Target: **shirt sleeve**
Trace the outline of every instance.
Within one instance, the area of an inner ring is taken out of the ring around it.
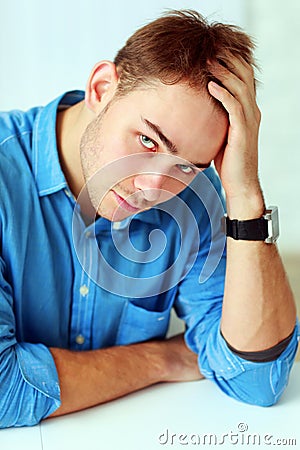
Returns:
[[[21,343],[16,341],[16,327],[13,309],[13,292],[11,287],[5,279],[5,263],[0,257],[0,428],[34,425],[57,409],[60,404],[60,392],[57,371],[50,351],[42,344]]]
[[[222,280],[226,262],[222,259],[214,274],[203,284],[199,284],[199,264],[195,265],[187,277],[181,284],[175,306],[178,316],[186,322],[186,328],[185,339],[188,346],[191,350],[198,354],[199,369],[205,377],[215,382],[223,392],[232,397],[243,402],[263,406],[269,406],[274,404],[278,401],[288,384],[289,374],[294,361],[297,350],[299,335],[299,327],[297,321],[291,339],[287,347],[275,360],[268,362],[254,362],[241,358],[230,350],[220,331],[220,327],[222,308]]]
[[[294,332],[288,346],[274,361],[264,362],[254,362],[241,358],[230,350],[220,331],[226,264],[226,248],[221,256],[211,251],[211,224],[219,224],[219,231],[214,230],[214,240],[221,240],[224,235],[221,229],[221,217],[211,217],[211,214],[201,214],[201,219],[199,223],[201,240],[197,258],[193,266],[178,288],[178,294],[174,306],[179,317],[185,321],[186,325],[185,341],[188,347],[198,355],[199,367],[202,374],[216,383],[223,392],[236,399],[248,403],[264,406],[268,406],[277,402],[287,385],[290,371],[296,354],[299,336],[298,322],[295,326]],[[211,267],[217,267],[203,279],[203,268],[207,263],[208,258],[218,258],[218,264],[212,263]]]

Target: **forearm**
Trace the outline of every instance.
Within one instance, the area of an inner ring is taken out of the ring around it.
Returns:
[[[268,245],[263,242],[245,241],[237,241],[227,238],[227,262],[221,330],[225,338],[236,350],[251,351],[262,350],[272,347],[285,338],[291,333],[295,325],[296,313],[294,298],[279,255],[276,245]],[[263,197],[258,195],[241,201],[232,201],[228,209],[229,217],[241,220],[260,217],[264,209]]]
[[[56,416],[83,409],[115,399],[160,381],[164,378],[163,368],[160,359],[160,354],[155,343],[144,343],[125,347],[119,347],[83,352],[76,352],[60,349],[51,349],[59,376],[62,402],[61,406],[52,416]]]
[[[165,341],[153,341],[126,346],[122,346],[84,352],[77,352],[61,349],[51,349],[57,369],[60,382],[62,404],[51,417],[77,411],[115,399],[159,382],[197,379],[201,377],[197,364],[197,356],[187,349],[181,336]]]

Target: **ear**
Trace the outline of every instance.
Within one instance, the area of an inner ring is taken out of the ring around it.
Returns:
[[[87,83],[85,97],[85,102],[87,107],[95,113],[97,113],[105,107],[114,95],[118,82],[118,76],[115,64],[109,61],[101,61],[95,65],[91,73]]]

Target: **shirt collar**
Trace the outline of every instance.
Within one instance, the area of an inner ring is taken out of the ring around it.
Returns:
[[[33,169],[40,197],[41,196],[48,195],[58,191],[66,187],[67,183],[63,172],[60,165],[57,146],[56,131],[56,121],[58,109],[66,108],[80,102],[84,97],[84,91],[71,91],[59,97],[40,110],[33,127]]]

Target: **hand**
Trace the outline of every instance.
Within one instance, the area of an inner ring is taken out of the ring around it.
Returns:
[[[242,59],[232,56],[232,69],[229,70],[217,63],[210,64],[211,71],[224,87],[212,82],[207,85],[211,95],[221,102],[228,113],[229,119],[229,127],[227,141],[225,146],[215,159],[215,165],[221,179],[226,195],[228,212],[231,217],[238,218],[253,218],[240,216],[259,215],[264,211],[264,203],[258,177],[258,136],[261,114],[256,102],[254,75],[253,68]]]
[[[163,346],[167,368],[164,381],[170,382],[181,381],[192,381],[202,379],[203,377],[199,370],[197,359],[197,355],[190,350],[189,350],[184,341],[183,335],[181,334],[158,343]]]

